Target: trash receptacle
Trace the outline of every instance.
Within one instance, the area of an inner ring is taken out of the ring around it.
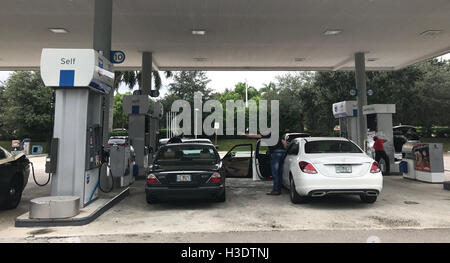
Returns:
[[[43,146],[39,145],[33,145],[32,148],[32,153],[30,154],[34,155],[41,154],[43,153]]]
[[[400,167],[400,171],[403,175],[404,178],[412,179],[416,179],[415,162],[414,146],[418,144],[418,141],[410,141],[403,144],[402,149],[402,161],[400,165],[404,167]]]
[[[415,145],[413,150],[415,155],[415,167],[416,179],[420,181],[428,182],[433,183],[444,183],[444,176],[443,153],[443,143],[421,143],[416,145]]]

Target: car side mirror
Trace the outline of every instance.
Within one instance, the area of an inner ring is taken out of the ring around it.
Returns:
[[[215,145],[215,149],[218,150],[219,149],[219,145]]]

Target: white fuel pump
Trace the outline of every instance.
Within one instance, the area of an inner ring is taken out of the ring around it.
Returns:
[[[367,137],[367,152],[375,157],[373,146],[374,142],[373,137],[377,136],[383,139],[387,140],[384,144],[384,148],[387,155],[389,159],[390,169],[390,173],[399,173],[399,162],[395,162],[394,154],[395,152],[394,147],[392,114],[396,112],[395,104],[373,104],[369,105],[363,106],[363,114],[367,116],[367,126],[368,130]],[[384,160],[381,160],[381,166],[383,172],[385,170],[384,165]]]
[[[113,66],[106,58],[93,49],[43,49],[41,56],[41,76],[45,85],[55,88],[55,111],[54,128],[51,153],[47,161],[46,172],[52,174],[51,189],[51,196],[40,202],[32,202],[30,213],[30,218],[63,218],[75,216],[79,212],[79,208],[83,208],[98,197],[99,179],[101,166],[107,159],[103,149],[103,125],[105,101],[105,95],[109,94],[113,86],[114,80]],[[73,203],[79,203],[78,207]]]
[[[163,107],[161,103],[152,101],[149,96],[141,93],[141,91],[135,91],[134,95],[128,95],[123,98],[123,110],[128,116],[128,132],[130,143],[134,149],[136,157],[136,163],[132,172],[139,178],[145,178],[148,165],[152,162],[152,156],[155,151],[156,152],[159,132],[159,122],[163,116]]]
[[[359,142],[358,136],[357,117],[358,113],[357,110],[357,101],[342,101],[333,104],[332,107],[333,116],[339,119],[339,126],[340,136],[351,140],[355,142]]]

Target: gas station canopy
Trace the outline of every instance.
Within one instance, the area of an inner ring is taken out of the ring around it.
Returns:
[[[142,51],[152,52],[154,68],[161,70],[186,70],[190,69],[213,70],[354,70],[354,53],[365,52],[366,70],[396,70],[427,58],[450,52],[450,0],[444,0],[301,0],[128,0],[113,0],[112,39],[112,49],[125,51],[126,61],[115,66],[120,69],[141,69]],[[94,0],[42,0],[36,1],[14,0],[2,0],[0,4],[0,70],[39,69],[42,48],[93,48]],[[54,33],[49,29],[62,29],[63,33]]]

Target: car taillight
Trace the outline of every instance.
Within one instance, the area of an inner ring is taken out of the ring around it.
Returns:
[[[147,178],[147,184],[160,184],[160,182],[157,177],[153,174],[152,173],[148,175]]]
[[[299,166],[302,171],[302,172],[310,174],[317,174],[317,172],[313,165],[307,162],[303,161],[302,160],[299,164]]]
[[[374,163],[373,161],[370,171],[372,173],[379,173],[381,171],[378,163],[375,161]]]
[[[221,181],[221,177],[220,173],[215,172],[210,178],[209,177],[208,183],[220,183]]]

